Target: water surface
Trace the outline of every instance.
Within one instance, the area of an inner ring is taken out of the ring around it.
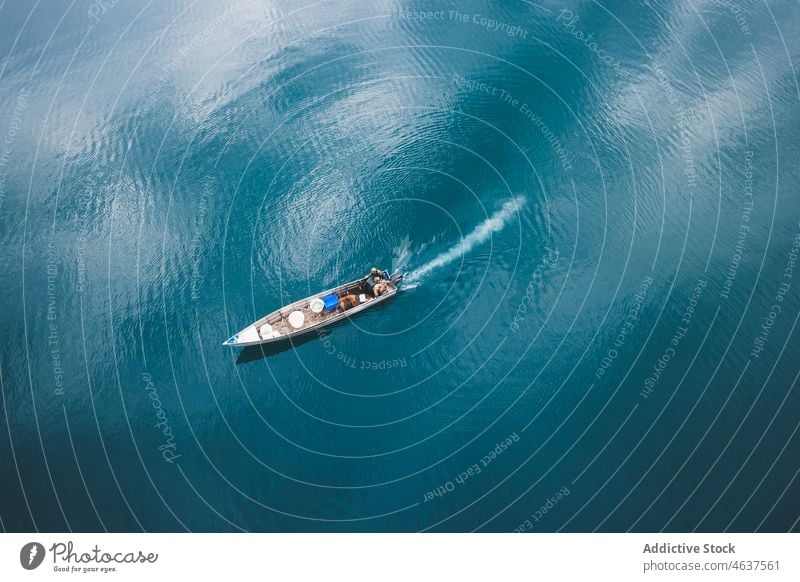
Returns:
[[[798,286],[795,269],[800,238],[797,57],[800,53],[800,15],[795,2],[439,2],[212,2],[51,4],[13,1],[0,5],[0,199],[2,334],[1,525],[7,531],[513,531],[785,531],[798,529]],[[291,346],[237,352],[220,344],[248,323],[286,303],[367,273],[372,265],[408,273],[406,290],[389,303]]]

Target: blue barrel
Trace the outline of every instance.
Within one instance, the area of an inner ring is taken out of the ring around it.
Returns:
[[[329,311],[337,308],[339,303],[338,298],[336,294],[332,294],[321,298],[324,303],[325,310]]]

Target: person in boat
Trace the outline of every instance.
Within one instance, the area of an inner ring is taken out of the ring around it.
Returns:
[[[367,288],[374,297],[377,297],[385,292],[387,288],[386,282],[389,278],[388,273],[373,267],[370,272],[367,278],[366,283]]]

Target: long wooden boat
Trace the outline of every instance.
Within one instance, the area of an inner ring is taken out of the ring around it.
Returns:
[[[395,296],[399,292],[398,284],[404,276],[398,272],[390,276],[384,271],[373,270],[369,275],[353,281],[305,298],[285,306],[265,316],[241,330],[222,344],[231,347],[243,347],[282,341],[321,329],[328,325],[357,314]]]

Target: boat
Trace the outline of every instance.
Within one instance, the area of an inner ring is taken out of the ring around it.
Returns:
[[[373,268],[367,276],[338,286],[294,302],[271,313],[252,323],[225,341],[222,345],[232,347],[244,347],[283,341],[306,334],[362,312],[395,296],[399,290],[398,284],[404,277],[399,271],[389,276],[387,272]]]

